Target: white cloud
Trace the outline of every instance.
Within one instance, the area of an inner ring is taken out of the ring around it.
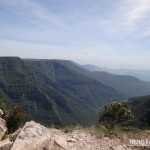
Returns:
[[[138,21],[142,19],[147,19],[149,12],[150,14],[150,8],[149,10],[150,5],[150,1],[148,0],[135,0],[137,1],[133,0],[129,0],[131,1],[128,1],[128,6],[130,6],[128,11],[130,12],[126,12],[126,14],[127,20],[126,20],[128,24],[134,24]]]
[[[66,26],[64,22],[61,19],[61,18],[47,9],[43,6],[39,4],[32,0],[1,0],[0,2],[1,6],[2,8],[2,6],[9,11],[21,17],[29,22],[33,23],[35,25],[46,28],[50,24],[54,24],[54,26],[64,27]]]
[[[96,15],[95,22],[96,20],[95,26],[100,30],[110,37],[114,37],[115,36],[120,38],[124,37],[125,39],[127,36],[132,37],[132,35],[136,34],[136,32],[140,32],[138,33],[142,35],[138,35],[138,34],[135,36],[143,36],[140,38],[144,38],[144,33],[143,35],[141,31],[146,32],[147,30],[146,26],[150,26],[150,1],[148,0],[126,0],[122,1],[117,1],[115,8],[115,11],[111,12],[113,14],[106,15],[104,11],[104,14],[108,17],[99,17],[99,19]]]

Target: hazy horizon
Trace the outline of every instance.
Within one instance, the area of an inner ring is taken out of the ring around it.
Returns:
[[[0,58],[3,57],[7,57],[5,58],[9,57],[7,58],[15,57],[13,58],[17,57],[15,58],[19,57],[21,59],[26,60],[30,59],[28,60],[57,60],[70,61],[76,64],[81,65],[91,65],[93,67],[98,67],[100,69],[107,69],[120,70],[124,70],[128,71],[126,70],[137,71],[150,71],[150,69],[138,69],[134,68],[130,67],[132,68],[120,67],[110,67],[102,66],[94,64],[90,64],[85,62],[86,63],[81,63],[76,61],[67,59],[63,59],[51,58],[52,59],[44,58],[25,58],[17,56],[11,56],[7,55],[9,56],[0,56]]]
[[[131,69],[150,70],[150,58],[149,60],[150,52],[149,48],[150,46],[150,0],[118,0],[114,1],[110,0],[85,0],[81,1],[77,0],[76,1],[70,0],[69,1],[63,0],[46,0],[42,1],[38,0],[0,0],[0,44],[1,48],[0,52],[0,56],[17,56],[22,58],[45,59],[58,59],[71,60],[81,64],[92,64],[101,67]]]

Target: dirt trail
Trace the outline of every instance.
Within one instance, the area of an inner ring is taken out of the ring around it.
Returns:
[[[52,149],[53,150],[65,150],[63,149],[70,150],[139,150],[146,149],[148,150],[149,148],[136,147],[132,147],[129,143],[129,142],[121,140],[121,139],[114,137],[107,137],[99,138],[89,132],[91,131],[81,130],[77,129],[70,132],[65,133],[59,130],[55,129],[50,129],[54,136],[52,137],[54,142]]]

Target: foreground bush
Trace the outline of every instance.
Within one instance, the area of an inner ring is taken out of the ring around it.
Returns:
[[[14,131],[18,129],[22,122],[25,115],[25,112],[21,109],[22,108],[18,106],[16,107],[15,107],[9,110],[6,115],[5,117],[6,123],[8,130],[9,133],[13,133]]]
[[[127,101],[122,101],[120,102],[114,102],[106,104],[100,111],[99,114],[99,122],[103,123],[108,126],[112,126],[112,127],[117,124],[130,120],[134,118],[130,108]]]

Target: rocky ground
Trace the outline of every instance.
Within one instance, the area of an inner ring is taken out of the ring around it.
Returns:
[[[139,147],[131,146],[131,145],[128,140],[122,140],[114,136],[108,137],[103,137],[101,138],[94,135],[96,134],[91,133],[91,131],[90,130],[80,129],[75,129],[72,131],[65,133],[59,130],[54,129],[50,129],[51,133],[52,132],[54,143],[52,150],[64,150],[62,149],[71,150],[143,150],[141,149],[149,150],[150,148],[150,147]]]
[[[62,146],[62,147],[68,150],[121,150],[132,149],[126,145],[123,144],[121,140],[115,138],[111,138],[107,137],[99,138],[94,135],[92,135],[89,131],[81,129],[77,129],[72,131],[73,132],[64,133],[58,130],[52,129],[51,130],[57,143],[59,143],[59,141],[57,141],[58,138],[54,136],[56,135],[62,138],[63,138],[64,143],[66,144]],[[59,145],[61,146],[61,141],[60,144],[56,144],[54,146],[52,150],[59,150]]]
[[[5,122],[6,121],[1,118],[0,119],[0,150],[138,150],[145,149],[149,150],[150,148],[150,147],[138,147],[131,146],[128,140],[122,140],[118,138],[115,136],[108,137],[104,136],[100,138],[95,135],[91,130],[79,128],[63,130],[59,130],[52,128],[47,128],[38,123],[31,121],[26,123],[23,128],[10,135],[5,134],[7,130]]]

